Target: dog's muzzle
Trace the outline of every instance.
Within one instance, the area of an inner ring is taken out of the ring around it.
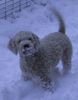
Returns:
[[[22,50],[23,55],[28,56],[29,56],[35,53],[35,49],[33,44],[24,44]]]

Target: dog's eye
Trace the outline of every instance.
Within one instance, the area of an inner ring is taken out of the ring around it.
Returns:
[[[22,42],[20,41],[22,40],[18,40],[18,43]]]
[[[32,41],[32,38],[28,38],[28,40]]]

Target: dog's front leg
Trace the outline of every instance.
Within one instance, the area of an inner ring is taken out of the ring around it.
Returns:
[[[40,76],[41,84],[42,88],[46,89],[44,90],[50,90],[48,91],[54,92],[54,83],[50,78],[48,75],[49,74],[41,73]]]

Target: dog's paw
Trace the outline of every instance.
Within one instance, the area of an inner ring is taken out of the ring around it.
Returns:
[[[46,83],[43,84],[42,87],[44,90],[54,93],[56,89],[56,87],[55,82],[52,82],[48,84]]]
[[[71,74],[71,70],[67,70],[63,69],[62,74],[64,76]]]
[[[57,77],[58,75],[58,77],[62,75],[60,74],[62,74],[60,69],[58,68],[59,67],[55,68],[54,72]]]
[[[25,81],[31,80],[31,77],[30,77],[26,75],[22,74],[22,79]]]

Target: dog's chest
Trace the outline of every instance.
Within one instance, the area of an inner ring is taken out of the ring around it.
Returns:
[[[47,69],[43,67],[45,67],[45,63],[43,62],[43,58],[40,56],[36,56],[38,57],[33,58],[35,57],[32,58],[32,56],[30,59],[26,59],[27,68],[26,68],[28,72],[36,75],[40,75],[38,74],[45,72],[43,71]]]

